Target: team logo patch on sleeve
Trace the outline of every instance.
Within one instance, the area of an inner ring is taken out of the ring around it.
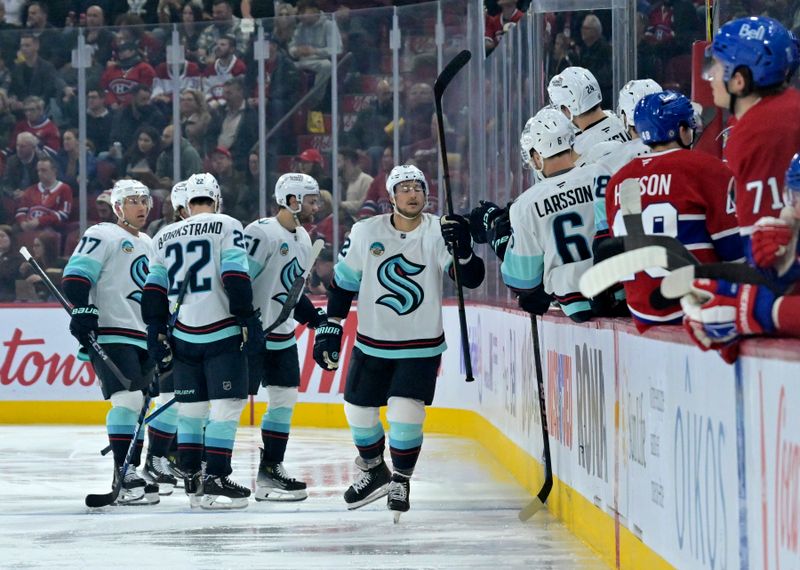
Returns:
[[[379,266],[377,274],[379,283],[392,293],[379,297],[376,302],[391,309],[401,316],[411,313],[420,306],[424,298],[423,289],[414,281],[409,278],[418,275],[424,270],[425,266],[408,261],[401,253],[387,259]]]
[[[385,248],[383,244],[379,242],[373,242],[369,249],[371,254],[377,257],[379,257],[384,254]]]
[[[123,252],[127,253],[131,253],[134,251],[134,247],[133,243],[128,240],[124,240],[121,245],[121,248]]]

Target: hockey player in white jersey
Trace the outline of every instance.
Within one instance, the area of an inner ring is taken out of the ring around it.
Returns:
[[[552,298],[556,300],[566,315],[578,322],[585,321],[596,314],[590,302],[579,293],[578,281],[581,274],[592,266],[591,240],[594,232],[594,180],[598,169],[593,164],[576,168],[573,147],[574,133],[565,115],[549,106],[535,115],[531,131],[533,143],[532,160],[545,179],[524,192],[512,205],[509,212],[511,236],[504,254],[501,270],[503,280],[519,297],[520,306],[529,312],[540,314],[546,311]]]
[[[552,105],[561,110],[578,130],[573,149],[580,156],[579,165],[592,163],[613,149],[615,145],[602,144],[614,141],[621,143],[631,139],[621,121],[611,111],[605,111],[601,108],[602,96],[598,82],[590,71],[581,67],[569,67],[550,80],[547,90]]]
[[[133,437],[138,416],[144,404],[144,394],[153,380],[155,363],[148,357],[145,326],[140,311],[142,292],[148,271],[148,262],[152,252],[151,238],[142,231],[152,204],[148,188],[135,180],[121,180],[115,184],[111,192],[111,205],[118,219],[117,223],[100,223],[87,229],[65,267],[62,282],[65,295],[72,305],[70,331],[84,347],[88,347],[91,335],[95,335],[107,354],[131,384],[127,389],[97,356],[92,354],[91,358],[104,398],[111,401],[112,407],[106,416],[106,426],[115,464],[114,479],[122,475],[123,481],[117,503],[158,503],[158,486],[149,484],[135,471],[141,460],[142,440],[136,441],[134,455],[124,474],[120,472]]]
[[[183,484],[192,504],[209,509],[247,507],[250,490],[230,480],[232,451],[240,414],[244,407],[248,391],[246,354],[264,351],[264,339],[259,311],[254,309],[243,230],[240,222],[220,212],[221,196],[218,184],[210,173],[192,175],[187,182],[186,201],[189,218],[162,229],[153,238],[154,252],[143,295],[142,314],[147,327],[148,350],[158,362],[172,357],[172,349],[166,340],[169,301],[175,301],[186,279],[186,293],[171,336],[174,347],[173,370],[176,397],[180,403],[178,423],[178,445],[182,470],[188,475]],[[200,471],[203,458],[206,462],[205,472]]]
[[[328,322],[317,329],[314,347],[314,359],[323,369],[332,370],[338,368],[342,334],[341,320],[347,317],[353,297],[358,294],[358,328],[347,374],[345,393],[345,411],[359,455],[355,462],[362,474],[343,494],[349,509],[356,509],[388,494],[388,508],[395,512],[395,520],[409,508],[410,479],[421,450],[426,405],[432,404],[441,355],[446,349],[442,320],[442,277],[445,272],[452,277],[452,257],[458,258],[462,285],[473,289],[483,281],[484,263],[473,251],[466,219],[460,216],[444,216],[441,220],[423,211],[427,202],[428,190],[423,173],[414,166],[404,165],[393,168],[385,183],[394,209],[393,213],[375,216],[356,223],[342,249],[328,296]],[[379,408],[386,405],[393,474],[384,462],[385,434],[379,416]]]
[[[293,410],[297,401],[300,382],[300,371],[293,319],[314,329],[328,320],[322,309],[316,310],[306,295],[301,295],[290,317],[267,335],[265,353],[249,357],[250,395],[256,395],[260,385],[266,386],[269,402],[268,409],[262,417],[261,428],[263,447],[256,485],[255,500],[262,501],[302,500],[307,498],[306,483],[290,477],[282,465],[288,441]],[[248,225],[245,231],[250,276],[252,280],[255,304],[260,308],[263,322],[268,325],[277,319],[295,280],[301,276],[310,263],[311,239],[301,223],[312,219],[318,210],[319,185],[311,176],[299,173],[289,173],[281,176],[275,185],[275,199],[280,208],[276,216],[257,220]]]

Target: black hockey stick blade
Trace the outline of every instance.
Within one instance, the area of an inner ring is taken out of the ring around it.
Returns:
[[[463,50],[456,55],[446,66],[439,75],[435,81],[434,86],[434,95],[437,100],[441,100],[443,94],[449,84],[457,74],[470,60],[472,53],[468,50]]]
[[[668,299],[677,299],[691,292],[692,281],[697,278],[720,279],[733,283],[750,284],[767,287],[776,294],[781,294],[780,290],[757,270],[743,263],[726,263],[713,263],[696,266],[683,267],[673,271],[663,279],[660,286],[661,294]]]

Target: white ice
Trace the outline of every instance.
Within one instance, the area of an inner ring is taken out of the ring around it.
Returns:
[[[295,503],[251,502],[246,510],[221,512],[192,509],[180,488],[153,506],[110,507],[92,512],[84,506],[84,494],[110,491],[111,460],[98,452],[108,442],[101,426],[0,426],[0,568],[207,568],[212,569],[305,568],[469,568],[588,569],[605,568],[601,560],[547,512],[541,512],[525,524],[518,522],[517,511],[531,498],[481,446],[467,439],[427,435],[411,488],[411,510],[395,525],[383,499],[353,512],[345,510],[342,493],[355,476],[354,450],[347,430],[294,429],[287,453],[286,469],[309,484],[309,499]],[[261,435],[256,428],[242,428],[237,436],[232,479],[254,488]]]

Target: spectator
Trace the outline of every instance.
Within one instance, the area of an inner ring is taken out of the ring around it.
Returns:
[[[6,91],[0,88],[0,141],[10,140],[8,139],[16,124],[16,120],[14,115],[11,111],[9,105],[9,99]]]
[[[39,56],[39,38],[27,33],[21,37],[19,51],[22,57],[12,70],[12,79],[9,93],[12,97],[12,110],[16,111],[22,108],[22,100],[29,96],[33,95],[41,97],[44,101],[48,102],[52,99],[60,97],[66,85],[57,73],[53,64]]]
[[[214,55],[209,56],[207,66],[204,73],[203,86],[207,102],[212,109],[219,107],[224,103],[223,89],[226,81],[234,77],[243,76],[247,70],[244,61],[238,58],[235,52],[235,40],[233,36],[224,36],[217,39],[214,48]]]
[[[18,253],[11,227],[7,225],[0,225],[0,303],[6,303],[15,301],[15,287],[16,281],[19,277],[19,271],[20,265],[24,262],[22,256]]]
[[[562,31],[555,35],[553,49],[549,58],[547,75],[548,81],[554,76],[560,73],[565,69],[572,66],[577,65],[578,57],[572,49],[571,41]]]
[[[612,61],[612,48],[603,36],[602,24],[596,14],[589,14],[584,18],[581,28],[581,37],[583,45],[580,51],[580,66],[589,69],[596,78],[600,87],[603,99],[602,104],[603,108],[611,107],[612,103],[611,91],[613,78]]]
[[[4,175],[1,183],[5,196],[12,196],[16,200],[20,198],[25,188],[35,184],[39,181],[37,173],[37,161],[47,155],[38,149],[39,142],[35,135],[27,132],[18,134],[15,147],[16,153],[8,159]]]
[[[312,176],[317,182],[321,189],[331,191],[333,187],[332,179],[325,173],[323,157],[317,149],[313,148],[309,148],[300,153],[297,158],[297,168],[299,172]]]
[[[185,51],[185,58],[196,63],[200,63],[198,43],[204,26],[202,22],[203,18],[202,8],[200,7],[191,0],[185,0],[181,13],[181,24],[179,27],[179,32]]]
[[[362,205],[366,196],[369,187],[374,178],[363,172],[360,166],[358,153],[354,150],[349,148],[342,148],[339,152],[338,160],[339,172],[342,183],[342,187],[345,188],[344,199],[340,204],[340,208],[349,216],[347,217],[354,219]]]
[[[152,237],[161,229],[166,226],[173,223],[175,221],[173,208],[171,199],[168,197],[161,202],[161,216],[148,224],[145,232]]]
[[[217,113],[209,129],[210,136],[216,143],[216,147],[220,147],[230,150],[236,169],[242,172],[246,170],[248,153],[258,139],[258,117],[257,110],[249,106],[244,97],[243,81],[239,77],[227,80],[223,87],[223,97],[226,103],[224,110]]]
[[[97,152],[107,151],[110,147],[110,136],[113,118],[105,104],[102,91],[96,88],[89,88],[87,91],[87,124],[86,129],[87,139],[92,141]]]
[[[156,75],[153,82],[153,87],[151,99],[165,111],[171,112],[171,105],[173,89],[173,84],[172,67],[165,62],[161,62],[157,67],[155,71]],[[201,71],[197,64],[187,60],[182,66],[179,77],[179,94],[189,89],[198,90],[202,88]]]
[[[405,107],[402,111],[404,122],[400,128],[400,138],[401,146],[407,146],[415,143],[430,136],[430,126],[431,116],[435,112],[433,90],[430,84],[421,82],[413,85],[409,88]]]
[[[60,236],[51,232],[43,232],[33,240],[32,249],[32,256],[51,278],[56,281],[60,280],[61,272],[66,264],[66,259],[59,257],[58,253]],[[20,277],[33,286],[39,301],[48,301],[51,295],[48,288],[27,262],[23,261],[19,267]]]
[[[85,17],[86,22],[84,30],[85,43],[92,51],[93,58],[103,69],[112,57],[113,51],[114,36],[107,27],[106,16],[103,8],[99,4],[91,5],[86,8]],[[77,46],[77,30],[69,34],[69,46]]]
[[[9,148],[17,139],[17,135],[22,132],[29,132],[36,136],[47,152],[54,154],[61,148],[60,138],[60,134],[57,126],[45,115],[45,103],[40,97],[34,96],[25,97],[23,104],[25,118],[17,123],[8,142]]]
[[[111,138],[112,142],[120,142],[125,149],[130,149],[135,140],[135,133],[139,127],[148,126],[160,131],[166,123],[164,116],[154,105],[150,103],[151,89],[143,84],[136,84],[131,91],[131,104],[116,110],[112,121]]]
[[[320,253],[318,258],[311,273],[308,284],[308,293],[319,295],[326,295],[330,283],[333,277],[333,268],[334,264],[332,247],[326,246]]]
[[[128,106],[132,99],[134,87],[145,86],[148,90],[148,95],[151,95],[151,88],[156,73],[152,66],[140,57],[136,43],[130,41],[126,41],[117,47],[117,62],[111,61],[101,79],[101,87],[106,90],[105,103],[113,109]]]
[[[341,53],[342,49],[342,41],[335,23],[330,19],[323,17],[318,4],[316,0],[299,0],[297,6],[299,24],[296,28],[291,42],[289,46],[289,52],[297,61],[297,68],[314,73],[314,88],[318,91],[309,100],[309,104],[313,106],[321,100],[325,93],[321,86],[327,81],[331,73],[331,55]],[[332,32],[335,38],[334,43],[330,44]]]
[[[157,33],[153,34],[144,25],[142,18],[135,13],[127,12],[117,17],[113,20],[116,27],[115,38],[115,43],[117,47],[125,43],[131,43],[135,45],[138,53],[142,56],[143,60],[154,66],[165,60],[166,49],[163,40],[166,36],[157,28]]]
[[[180,21],[182,9],[183,8],[181,0],[158,0],[157,12],[158,22],[163,24],[176,23]]]
[[[171,188],[175,182],[172,180],[173,172],[173,151],[174,129],[173,125],[168,125],[162,130],[161,143],[162,151],[158,157],[156,168],[156,175],[159,179],[161,188]],[[193,174],[203,172],[203,167],[202,160],[196,149],[191,145],[187,139],[181,137],[180,142],[180,180],[186,180]]]
[[[502,10],[499,14],[491,16],[487,15],[485,19],[484,34],[485,47],[488,53],[497,47],[502,36],[506,32],[523,18],[524,13],[517,9],[517,4],[516,0],[498,0],[498,4]]]
[[[96,175],[94,179],[89,180],[89,192],[93,195],[99,194],[112,187],[119,178],[119,170],[118,161],[108,153],[104,153],[103,155],[99,155],[96,162]]]
[[[6,18],[7,10],[6,6],[7,2],[0,2],[0,57],[6,66],[10,66],[16,57],[17,53],[17,45],[19,38],[18,34],[19,26],[9,22]]]
[[[381,159],[380,168],[378,175],[373,180],[368,189],[363,203],[356,216],[357,220],[377,215],[392,212],[393,208],[386,187],[386,178],[388,174],[394,166],[393,149],[390,145],[384,149]]]
[[[207,108],[204,95],[200,91],[194,90],[188,90],[180,94],[180,115],[183,135],[201,155],[207,154],[207,148],[206,135],[212,118]]]
[[[58,167],[58,179],[68,184],[72,189],[74,194],[78,193],[80,179],[79,158],[78,129],[71,128],[64,131],[61,142],[61,149],[56,156],[56,160]],[[93,151],[87,146],[86,158],[88,176],[87,181],[95,177],[96,170],[96,161]]]
[[[54,158],[47,156],[39,158],[36,167],[39,182],[28,187],[19,198],[15,221],[23,231],[51,228],[58,228],[69,219],[72,207],[72,191],[70,187],[57,179],[57,166]]]
[[[351,129],[345,138],[350,146],[367,151],[371,161],[371,166],[377,167],[384,147],[391,142],[391,138],[387,134],[385,129],[393,121],[393,105],[392,88],[387,80],[383,79],[377,83],[375,91],[376,99],[369,102],[367,106],[359,112]]]
[[[157,130],[150,126],[142,126],[136,132],[135,138],[136,142],[128,151],[125,156],[123,170],[126,175],[141,181],[150,188],[159,188],[160,184],[156,175],[157,163],[161,150],[160,138]]]
[[[27,29],[39,40],[40,50],[41,56],[51,62],[57,70],[61,68],[67,60],[66,54],[70,53],[65,48],[61,31],[55,28],[52,24],[48,23],[48,15],[49,9],[46,3],[36,0],[28,4],[26,24]],[[63,21],[58,24],[63,27]]]
[[[210,155],[210,173],[214,175],[220,185],[224,213],[235,218],[245,224],[253,220],[258,215],[258,194],[251,194],[245,181],[244,171],[235,169],[231,153],[225,147],[216,147]]]
[[[113,206],[111,202],[111,190],[105,190],[99,194],[95,200],[96,218],[96,223],[116,223],[117,217],[113,210]]]
[[[246,51],[250,34],[242,29],[241,22],[239,18],[234,17],[232,6],[230,0],[213,0],[212,17],[213,23],[207,26],[201,34],[197,42],[199,53],[202,57],[208,55],[215,45],[217,40],[221,37],[228,35],[235,37],[234,45],[237,50],[237,55],[242,56]]]

